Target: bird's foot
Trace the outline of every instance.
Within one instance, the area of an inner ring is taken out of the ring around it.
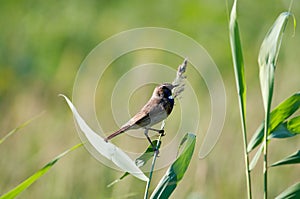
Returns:
[[[161,136],[165,136],[166,134],[164,130],[162,129],[163,130],[159,130],[158,132]]]

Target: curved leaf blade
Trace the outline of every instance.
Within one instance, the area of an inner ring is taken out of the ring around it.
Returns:
[[[272,98],[273,90],[274,78],[274,74],[277,62],[277,60],[281,44],[282,38],[288,19],[292,15],[288,12],[282,12],[276,20],[273,25],[268,32],[263,41],[260,49],[258,61],[260,68],[260,78],[261,90],[263,98],[263,102],[266,114],[268,111],[269,113]]]
[[[275,198],[278,199],[293,199],[300,198],[300,182],[297,183],[288,188]]]
[[[24,191],[32,184],[36,181],[46,173],[54,166],[57,161],[70,152],[82,146],[84,144],[80,143],[67,150],[59,155],[51,161],[44,166],[44,167],[39,170],[34,174],[21,183],[11,190],[5,194],[1,196],[0,195],[0,199],[10,199],[14,198],[20,194]]]
[[[268,137],[268,141],[270,141],[270,139],[276,138],[280,138],[279,139],[292,137],[296,135],[300,134],[300,116],[298,116],[278,125],[271,133]],[[260,147],[253,158],[250,164],[250,172],[255,167],[260,156],[263,150],[263,145],[260,145]]]
[[[196,140],[196,136],[193,134],[189,133],[184,136],[178,149],[182,151],[175,161],[169,168],[153,192],[150,198],[152,199],[167,198],[170,196],[176,187],[178,183],[183,177],[188,167],[192,157],[194,150]],[[180,149],[183,148],[182,150]]]
[[[69,106],[78,125],[81,130],[85,135],[90,144],[96,149],[98,153],[99,153],[105,157],[110,160],[117,166],[121,169],[126,172],[128,172],[134,176],[144,181],[148,181],[148,177],[146,177],[144,173],[140,170],[127,154],[117,147],[111,143],[107,142],[104,141],[104,139],[92,130],[81,117],[77,111],[75,107],[67,97],[63,95],[59,95],[63,97],[65,97],[64,98]]]
[[[296,134],[299,134],[300,132],[300,116],[298,116],[291,119],[292,120],[287,121],[287,129],[292,132]]]
[[[268,137],[268,139],[278,138],[279,139],[287,138],[295,136],[297,134],[292,133],[289,130],[286,125],[286,123],[281,123],[283,124],[278,125],[274,130]]]
[[[249,170],[252,171],[254,169],[259,159],[259,158],[261,155],[263,151],[263,146],[265,145],[260,145],[260,147],[254,156],[251,162],[250,161]]]
[[[135,163],[138,167],[142,167],[153,157],[154,153],[153,146],[154,146],[159,146],[156,148],[160,149],[161,144],[161,140],[158,145],[158,140],[154,140],[152,141],[153,145],[152,147],[152,145],[149,144],[148,148],[146,150],[142,155],[137,158],[136,157]],[[123,175],[109,184],[108,183],[107,187],[111,187],[122,180],[123,179],[130,174],[127,172],[126,171]]]
[[[21,124],[9,132],[2,138],[0,140],[0,144],[1,144],[7,139],[15,133],[21,129],[25,127],[33,121],[42,115],[45,112],[43,112],[26,121]]]
[[[274,167],[282,165],[293,164],[299,164],[300,162],[300,150],[296,152],[297,153],[292,154],[289,156],[277,162],[272,164],[271,167]]]
[[[240,107],[242,115],[243,121],[245,120],[245,116],[246,92],[246,84],[244,72],[244,63],[242,49],[240,37],[239,32],[239,28],[237,20],[236,7],[236,1],[235,1],[231,12],[230,19],[229,29],[230,35],[230,41],[232,54],[234,70],[235,75],[236,85],[239,97],[240,103]]]
[[[297,116],[283,123],[282,123],[275,128],[273,132],[269,135],[268,139],[277,138],[285,138],[292,137],[296,135],[300,134],[300,116]]]
[[[282,123],[300,108],[300,92],[297,92],[285,100],[276,107],[270,114],[270,121],[269,125],[270,127],[270,131],[268,132],[272,133],[278,125]],[[251,139],[248,146],[248,150],[246,151],[250,152],[255,148],[262,142],[264,135],[264,120],[261,125],[260,125]],[[296,123],[296,121],[293,122]]]

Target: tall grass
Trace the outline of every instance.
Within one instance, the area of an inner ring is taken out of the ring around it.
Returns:
[[[287,99],[271,112],[271,107],[274,88],[274,77],[278,56],[280,50],[282,39],[288,20],[293,15],[289,12],[284,12],[280,14],[266,35],[263,41],[260,49],[258,58],[259,70],[259,74],[264,111],[264,121],[252,138],[248,146],[247,141],[246,114],[246,86],[244,70],[244,64],[237,20],[236,7],[237,0],[235,0],[232,8],[229,27],[230,31],[230,41],[232,53],[235,76],[238,94],[243,137],[245,162],[247,184],[248,192],[248,199],[252,198],[251,182],[250,173],[255,166],[262,152],[263,152],[263,174],[264,198],[268,199],[268,171],[270,167],[286,164],[292,164],[299,163],[300,161],[298,153],[292,155],[276,163],[269,166],[268,161],[268,141],[272,138],[282,138],[291,137],[300,133],[299,129],[300,121],[297,117],[293,119],[292,118],[294,127],[293,129],[287,127],[284,122],[288,118],[299,108],[300,102],[298,98],[298,93]],[[294,186],[282,194],[277,197],[281,198],[283,195],[294,194],[293,197],[299,197],[299,186]],[[249,165],[249,153],[261,143],[261,146]]]
[[[7,192],[0,196],[0,199],[12,199],[18,196],[23,192],[28,189],[31,185],[39,179],[51,169],[59,160],[70,152],[84,145],[80,143],[63,152],[56,157],[45,165],[45,166],[40,169],[32,175],[30,176],[22,182]],[[9,132],[0,140],[0,144],[2,144],[5,140],[11,136],[19,130],[23,128],[40,116],[40,115],[37,116],[23,123]]]
[[[230,17],[230,23],[229,27],[230,35],[230,41],[232,53],[236,84],[238,95],[239,106],[243,138],[244,153],[245,165],[245,171],[247,184],[247,188],[248,198],[250,199],[252,198],[251,183],[251,179],[249,167],[249,157],[247,151],[248,144],[247,141],[246,115],[246,84],[244,72],[244,65],[242,49],[240,37],[239,32],[239,28],[237,20],[236,5],[237,1],[234,1]]]

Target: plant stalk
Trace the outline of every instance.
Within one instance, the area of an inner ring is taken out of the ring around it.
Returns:
[[[252,199],[252,194],[251,183],[251,179],[249,165],[249,158],[247,150],[247,138],[246,134],[247,135],[245,130],[243,130],[243,134],[244,150],[245,167],[246,176],[247,186],[247,191],[248,199]]]
[[[159,136],[156,147],[157,150],[154,153],[154,154],[151,167],[149,175],[149,180],[147,181],[146,188],[144,196],[144,199],[148,199],[149,191],[150,186],[152,178],[155,165],[156,160],[158,156],[158,152],[159,144],[161,140],[162,134],[159,134]]]
[[[265,120],[264,137],[264,156],[263,161],[264,159],[263,166],[264,184],[264,199],[267,199],[268,195],[268,147],[267,143],[268,144],[267,140],[269,128],[269,108],[268,111],[266,113]]]
[[[242,130],[243,138],[244,152],[245,170],[246,179],[247,187],[247,193],[248,199],[252,199],[252,195],[251,180],[249,165],[249,155],[247,151],[248,144],[247,141],[246,121],[245,116],[245,109],[242,97],[240,95],[239,102],[241,116],[241,120]]]

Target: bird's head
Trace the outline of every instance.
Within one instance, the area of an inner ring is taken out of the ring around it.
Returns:
[[[175,86],[169,83],[166,83],[162,84],[156,87],[153,93],[153,96],[160,98],[166,98],[173,99],[172,92],[172,90]]]

